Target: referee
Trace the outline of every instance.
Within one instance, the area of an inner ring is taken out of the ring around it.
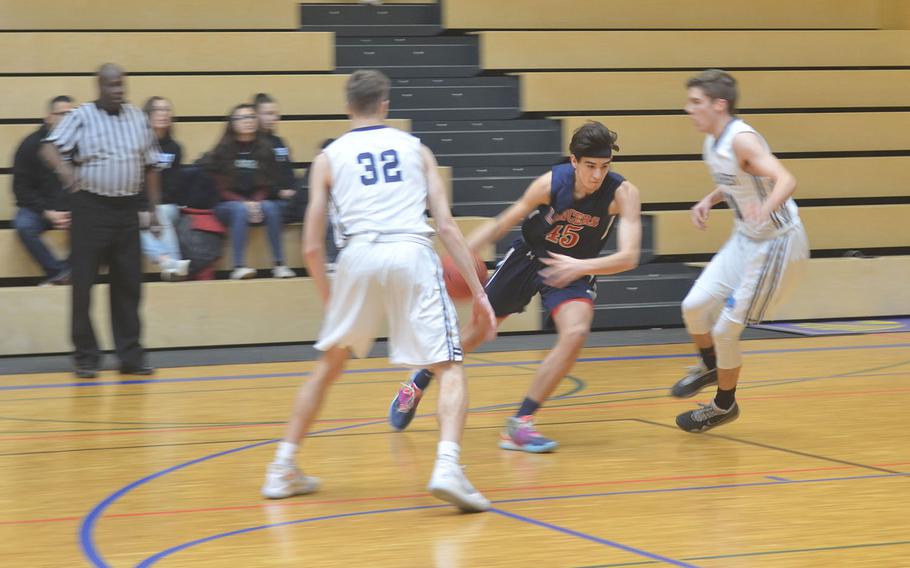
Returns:
[[[115,348],[122,374],[149,375],[155,370],[147,365],[140,339],[141,325],[139,316],[142,276],[139,227],[139,192],[146,187],[153,233],[158,230],[154,209],[159,202],[158,145],[145,115],[138,107],[125,103],[125,73],[118,65],[107,63],[97,73],[99,96],[96,101],[84,104],[66,116],[44,141],[41,154],[71,194],[72,336],[77,378],[95,378],[100,365],[101,355],[90,317],[91,290],[101,263],[109,264],[111,321]]]

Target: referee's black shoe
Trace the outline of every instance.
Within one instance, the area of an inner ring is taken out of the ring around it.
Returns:
[[[92,379],[97,377],[98,370],[94,367],[84,366],[78,366],[74,371],[75,377],[79,379]]]
[[[120,367],[119,371],[121,375],[140,375],[144,376],[148,375],[152,375],[156,372],[154,368],[146,364],[140,364],[139,366],[125,365]]]
[[[706,387],[717,383],[717,369],[708,369],[702,365],[697,367],[690,367],[687,375],[674,384],[671,390],[671,396],[678,398],[689,398],[697,394]]]
[[[694,433],[700,433],[729,422],[736,420],[739,415],[739,409],[738,405],[735,401],[729,410],[723,410],[716,406],[713,401],[709,405],[701,404],[699,409],[685,412],[677,416],[676,421],[677,425],[683,430]]]

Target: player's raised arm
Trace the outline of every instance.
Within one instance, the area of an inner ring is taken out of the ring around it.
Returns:
[[[309,200],[305,214],[302,247],[307,270],[314,281],[322,299],[327,303],[329,296],[330,288],[325,269],[325,244],[327,207],[331,185],[331,168],[329,160],[325,153],[320,153],[314,160],[311,166],[309,194]]]
[[[468,247],[462,234],[451,214],[443,183],[438,172],[438,165],[434,155],[426,146],[422,146],[421,151],[423,156],[428,192],[428,207],[436,223],[437,234],[472,292],[473,302],[472,322],[485,331],[486,341],[496,336],[496,319],[474,267],[473,253]]]
[[[533,181],[525,191],[521,198],[501,213],[493,220],[483,225],[468,235],[467,240],[469,247],[476,252],[486,245],[497,242],[510,230],[517,225],[539,206],[548,204],[552,177],[552,172],[547,172]]]

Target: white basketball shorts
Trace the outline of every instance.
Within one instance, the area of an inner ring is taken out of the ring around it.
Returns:
[[[809,248],[808,239],[803,226],[799,224],[776,238],[759,241],[751,239],[736,231],[709,263],[694,285],[716,298],[724,307],[725,313],[732,321],[746,325],[754,324],[771,317],[776,306],[780,305],[804,272],[809,259]]]
[[[390,352],[388,357],[392,363],[420,367],[448,361],[461,361],[463,357],[455,309],[445,289],[440,262],[428,239],[369,242],[354,239],[339,255],[329,303],[316,348],[324,351],[336,346],[349,348],[356,357],[366,357],[385,317],[388,323]]]

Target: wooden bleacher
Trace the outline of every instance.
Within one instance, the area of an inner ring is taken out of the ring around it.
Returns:
[[[874,70],[812,70],[737,71],[735,75],[740,89],[739,109],[773,109],[906,107],[910,83],[910,69],[878,69]],[[690,71],[670,71],[570,72],[521,72],[521,109],[526,112],[546,112],[650,110],[679,110],[685,103],[685,82],[695,74]]]
[[[779,320],[800,320],[830,318],[892,316],[910,313],[910,294],[906,293],[907,278],[910,274],[910,256],[887,256],[878,258],[863,259],[855,258],[831,258],[811,260],[799,285],[777,310],[774,317]]]
[[[484,70],[630,69],[697,69],[709,67],[731,68],[884,67],[910,66],[910,30],[788,31],[479,31],[481,65]]]
[[[442,3],[444,27],[451,29],[484,30],[511,29],[786,29],[874,29],[882,26],[878,0],[860,0],[846,3],[838,0],[763,0],[759,3],[748,0],[705,0],[681,3],[677,0],[576,0],[557,2],[546,0],[449,0]],[[623,50],[624,46],[612,48]]]
[[[654,249],[659,256],[712,253],[730,232],[730,211],[713,210],[708,232],[699,232],[689,222],[687,206],[708,192],[712,182],[698,156],[703,138],[680,112],[685,100],[684,81],[698,68],[717,67],[754,69],[734,72],[741,84],[740,108],[772,113],[742,113],[767,139],[799,181],[796,199],[824,200],[824,206],[800,208],[814,251],[909,246],[908,204],[848,205],[836,200],[910,197],[910,155],[894,155],[910,150],[910,113],[905,111],[910,71],[910,10],[877,0],[819,0],[791,1],[710,0],[681,4],[676,0],[498,0],[448,0],[441,4],[444,27],[479,31],[482,70],[521,73],[522,111],[540,114],[561,113],[564,139],[583,120],[595,117],[619,132],[621,151],[615,168],[641,187],[644,204],[678,204],[673,211],[654,211]],[[170,97],[180,118],[175,131],[189,162],[214,145],[225,125],[221,118],[231,106],[257,92],[270,92],[279,100],[283,113],[317,120],[286,120],[279,128],[298,162],[308,162],[322,139],[343,133],[341,86],[345,76],[326,74],[334,69],[333,34],[274,31],[296,29],[299,2],[292,0],[224,0],[216,13],[207,13],[198,3],[168,0],[147,6],[128,0],[112,15],[96,2],[73,0],[65,14],[50,0],[0,1],[0,49],[17,55],[0,63],[0,88],[9,95],[0,102],[0,119],[38,120],[49,97],[65,92],[84,102],[95,96],[92,74],[102,62],[113,59],[133,74],[127,84],[131,100],[139,104],[151,93]],[[267,278],[244,282],[152,283],[145,286],[145,343],[152,348],[313,340],[320,321],[320,304],[309,279],[277,280]],[[910,277],[910,255],[873,259],[813,258],[803,283],[777,315],[783,319],[910,314],[910,296],[902,291]],[[0,354],[67,352],[68,288],[0,287],[5,322],[15,322],[17,333],[0,333]],[[0,279],[40,275],[10,228],[0,228]],[[0,169],[10,167],[15,146],[36,124],[0,124]],[[271,258],[263,229],[252,229],[248,263],[261,269],[271,266]],[[507,320],[505,331],[540,329],[539,306],[533,306],[520,317]],[[291,265],[301,269],[299,224],[285,229],[285,248]],[[95,301],[96,323],[108,347],[105,301]],[[0,224],[12,218],[11,200],[0,199]],[[173,313],[205,313],[175,326]],[[51,230],[48,239],[62,247],[65,233]],[[906,22],[903,30],[882,31],[896,22]],[[0,172],[0,192],[12,176]],[[483,219],[459,218],[464,228]],[[224,269],[230,268],[230,249],[226,243]]]
[[[128,32],[99,32],[90,34],[77,32],[8,32],[0,34],[0,52],[16,55],[0,60],[0,74],[58,74],[71,73],[94,74],[102,62],[115,61],[128,73],[273,72],[334,71],[334,49],[333,34],[322,32],[224,32],[188,31],[176,33],[151,31],[142,33]]]
[[[906,196],[910,190],[910,156],[890,157],[820,158],[786,159],[781,162],[797,177],[798,187],[794,197],[799,201],[807,199],[832,199]],[[700,161],[678,161],[636,162],[622,161],[621,156],[614,167],[620,173],[639,187],[643,203],[649,204],[662,203],[694,204],[713,188],[713,182],[706,166]]]
[[[277,99],[283,115],[345,115],[344,101],[342,95],[347,75],[325,74],[295,75],[174,75],[129,76],[126,83],[129,101],[141,107],[147,98],[154,95],[164,96],[172,101],[177,118],[224,116],[236,104],[250,100],[255,93],[267,92]],[[97,96],[96,78],[92,76],[55,76],[35,77],[14,76],[0,78],[0,90],[4,95],[0,100],[0,117],[7,119],[41,119],[46,113],[48,100],[59,94],[71,95],[78,104],[94,100]]]
[[[742,114],[741,118],[756,128],[769,142],[774,153],[857,152],[900,150],[910,149],[910,112],[867,112]],[[700,155],[704,136],[694,129],[689,118],[684,115],[648,115],[644,116],[583,116],[563,117],[563,140],[570,140],[572,132],[587,120],[599,120],[620,135],[618,141],[622,155]]]
[[[810,247],[813,251],[826,250],[901,247],[910,244],[910,204],[891,204],[885,205],[835,206],[800,208],[800,215],[809,236]],[[674,211],[655,211],[648,214],[654,217],[654,250],[657,255],[686,255],[716,252],[729,236],[732,226],[732,212],[728,210],[712,210],[707,231],[701,231],[692,226],[689,210]]]
[[[268,278],[255,280],[170,283],[152,283],[144,285],[142,306],[143,342],[147,348],[175,348],[191,346],[247,345],[315,341],[321,324],[323,304],[310,278],[282,280]],[[71,351],[69,336],[70,287],[0,287],[0,301],[8,322],[15,322],[17,332],[0,334],[0,355],[63,353]],[[93,291],[93,319],[102,349],[111,349],[107,285],[97,285]],[[509,317],[499,330],[505,332],[540,330],[540,299],[534,299],[526,312]],[[460,321],[470,319],[470,305],[457,304]],[[175,314],[199,314],[199,317],[179,318],[179,325],[175,325]]]
[[[320,143],[327,138],[338,137],[350,128],[349,120],[307,120],[305,121],[284,121],[280,124],[278,132],[288,144],[295,160],[308,163],[317,152]],[[183,147],[185,163],[190,163],[206,152],[213,149],[224,133],[226,118],[217,121],[176,123],[174,130],[174,137]],[[37,129],[37,125],[25,124],[0,124],[0,168],[11,168],[15,151],[25,136]],[[403,119],[394,119],[389,121],[390,125],[406,130],[410,130],[410,121]],[[223,109],[225,113],[230,109]]]
[[[0,229],[0,279],[9,278],[35,278],[44,276],[40,266],[30,257],[21,244],[14,229]],[[250,229],[246,255],[246,265],[258,269],[267,269],[273,266],[272,254],[264,227],[255,226]],[[289,267],[297,269],[305,268],[301,247],[302,225],[298,224],[284,226],[283,235],[283,245],[286,263]],[[49,248],[60,257],[65,257],[69,248],[67,231],[52,230],[45,233],[43,237]],[[469,233],[488,219],[481,217],[456,217],[456,221],[463,232]],[[220,270],[229,270],[233,268],[230,238],[226,238],[224,243],[222,257],[216,268]],[[494,245],[489,245],[479,254],[484,261],[492,261],[495,256]],[[144,264],[144,273],[155,274],[160,270],[145,259]],[[443,250],[437,238],[435,242],[438,251]]]
[[[161,0],[151,3],[138,0],[122,0],[115,5],[95,0],[66,0],[65,4],[57,0],[31,0],[24,2],[13,0],[0,0],[0,30],[196,30],[250,30],[254,29],[285,30],[295,29],[297,2],[293,0],[220,0],[216,3],[181,0]]]
[[[0,223],[11,221],[15,216],[16,209],[15,204],[15,198],[12,186],[12,174],[0,174]],[[441,165],[438,170],[446,190],[450,203],[452,198],[452,168]],[[299,169],[295,170],[297,179],[303,179],[306,169]]]

